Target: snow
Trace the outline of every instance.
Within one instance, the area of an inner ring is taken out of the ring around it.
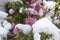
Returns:
[[[7,18],[8,14],[2,11],[0,11],[0,18]]]
[[[59,31],[57,27],[46,17],[45,17],[41,19],[40,19],[34,23],[32,27],[33,27],[33,33],[36,34],[34,33],[39,33],[43,32],[47,34],[52,34],[52,35],[55,40],[59,40]],[[36,39],[35,36],[34,39]],[[40,40],[40,39],[39,38],[39,40]]]
[[[3,23],[4,28],[8,30],[12,29],[12,27],[11,23],[9,23],[6,19]]]
[[[24,24],[17,24],[15,27],[19,29],[21,31],[22,31],[23,34],[27,34],[30,33],[30,32],[32,29],[30,25]]]
[[[9,31],[4,28],[0,26],[0,36],[6,38]]]
[[[34,36],[34,40],[40,40],[40,36],[41,37],[39,33],[35,33]]]
[[[55,6],[56,2],[52,1],[49,1],[43,0],[44,4],[47,8],[51,9]]]
[[[8,27],[10,27],[10,24],[7,21],[5,21],[7,17],[9,15],[6,13],[2,11],[0,11],[0,36],[1,38],[7,38],[7,35],[9,33],[9,30],[8,30],[9,28]],[[7,22],[7,24],[5,24]],[[3,24],[5,24],[4,26]],[[5,28],[8,28],[8,29]],[[5,23],[4,22],[5,22]],[[3,24],[2,23],[3,23]]]

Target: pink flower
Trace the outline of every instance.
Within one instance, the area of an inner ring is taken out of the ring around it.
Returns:
[[[40,5],[36,5],[35,8],[35,10],[38,10],[42,7]]]
[[[17,28],[14,28],[13,30],[13,34],[16,35],[17,35]]]
[[[33,24],[36,22],[36,19],[31,17],[27,18],[26,19],[26,24],[32,25]]]
[[[12,28],[13,32],[12,30],[13,35],[17,35],[17,30],[19,29],[15,28],[15,24],[13,22],[12,24]]]
[[[14,27],[15,29],[15,24],[14,23],[11,24],[13,29]]]

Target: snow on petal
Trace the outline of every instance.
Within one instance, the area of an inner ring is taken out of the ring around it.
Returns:
[[[31,30],[31,26],[26,24],[17,24],[15,27],[19,29],[21,31],[22,31],[23,34],[28,34]]]

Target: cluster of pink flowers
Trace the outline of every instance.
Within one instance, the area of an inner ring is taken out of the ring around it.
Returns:
[[[43,16],[45,14],[46,10],[43,6],[42,4],[44,3],[42,1],[38,1],[38,0],[31,0],[27,2],[33,2],[33,3],[28,4],[31,6],[31,9],[29,9],[29,11],[28,11],[29,14],[32,14],[35,15],[36,14],[36,15],[43,14],[43,15],[40,15],[40,16]],[[42,13],[38,11],[40,11],[41,8],[43,12]],[[33,1],[34,1],[34,2]]]
[[[42,1],[36,0],[26,0],[27,4],[29,4],[31,8],[29,8],[27,13],[30,15],[36,15],[41,17],[44,16],[45,13],[43,12],[47,12],[46,11],[43,6],[42,3],[43,5]],[[26,18],[26,24],[30,24],[30,25],[34,24],[37,19],[36,18],[28,17],[30,18]],[[41,10],[40,11],[40,9],[41,9]]]
[[[42,4],[43,4],[42,1],[34,0],[25,0],[28,2],[26,3],[30,3],[28,4],[32,7],[28,9],[28,14],[30,15],[34,15],[43,16],[44,14],[45,9],[44,8]],[[30,17],[26,19],[26,24],[30,24],[31,25],[35,23],[36,19],[37,18],[34,18]],[[39,13],[40,9],[42,9],[41,13],[40,11]]]
[[[43,6],[42,3],[43,5],[42,1],[36,0],[26,0],[26,3],[31,6],[28,8],[27,9],[27,14],[32,15],[36,15],[41,17],[44,16],[45,13],[43,12],[47,12],[46,11]],[[26,19],[26,24],[30,24],[31,25],[35,22],[36,18],[32,18],[30,15],[30,17]],[[10,14],[14,14],[15,12],[15,10],[11,9],[9,11]],[[20,8],[19,13],[22,13],[23,11],[22,12],[23,8],[24,7]],[[32,22],[32,23],[31,24],[31,22]]]
[[[35,3],[29,5],[36,10],[40,10],[38,9],[42,8],[44,7],[42,5],[44,4],[40,1],[36,1]]]

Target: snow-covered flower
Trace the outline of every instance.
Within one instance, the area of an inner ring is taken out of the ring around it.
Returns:
[[[24,24],[17,24],[15,27],[19,29],[21,33],[22,32],[23,34],[27,34],[30,33],[30,32],[32,29],[30,25]]]
[[[15,10],[11,9],[9,11],[10,14],[14,14],[15,12]]]
[[[26,19],[26,24],[33,25],[36,21],[36,19],[31,17],[27,18]]]

